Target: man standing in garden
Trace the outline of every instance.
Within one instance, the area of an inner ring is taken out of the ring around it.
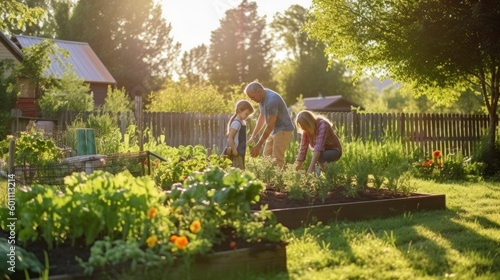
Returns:
[[[265,144],[263,155],[271,157],[279,167],[283,167],[285,163],[285,152],[291,139],[294,128],[293,122],[288,112],[287,107],[281,95],[269,89],[264,88],[263,85],[257,82],[251,82],[246,87],[244,91],[248,97],[259,104],[260,113],[257,122],[256,126],[250,138],[247,143],[252,144],[256,139],[265,124],[266,125],[262,135],[250,152],[252,157],[258,156],[263,145]]]

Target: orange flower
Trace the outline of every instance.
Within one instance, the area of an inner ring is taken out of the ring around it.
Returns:
[[[442,157],[441,156],[441,151],[439,150],[435,150],[433,153],[433,157],[436,158]]]
[[[176,238],[174,242],[178,249],[182,250],[186,248],[186,247],[189,242],[186,236],[180,236]]]
[[[157,243],[158,239],[157,236],[154,235],[149,237],[146,240],[147,246],[150,248],[154,247]]]
[[[428,161],[428,165],[431,166],[433,165],[434,161],[432,159]]]
[[[176,239],[180,236],[174,235],[172,235],[172,237],[171,235],[169,239],[170,241],[175,243]]]
[[[422,166],[427,167],[428,166],[428,162],[427,161],[423,161],[422,164]]]
[[[198,221],[193,221],[190,226],[190,231],[195,234],[199,232],[201,228],[201,223]]]
[[[153,219],[157,214],[158,210],[155,208],[153,207],[149,209],[147,214],[149,219]]]

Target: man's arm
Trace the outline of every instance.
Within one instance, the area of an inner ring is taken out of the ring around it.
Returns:
[[[269,115],[267,119],[267,124],[263,133],[261,137],[257,143],[252,149],[251,151],[251,155],[252,157],[256,157],[259,153],[263,145],[273,130],[275,126],[277,118],[277,115]]]
[[[260,132],[265,122],[265,118],[263,114],[260,114],[257,120],[256,126],[254,130],[251,135],[250,139],[246,142],[249,143],[253,142]]]
[[[277,120],[277,116],[279,115],[269,115],[267,120],[267,124],[263,133],[256,145],[260,145],[259,144],[262,146],[270,135],[274,128]]]

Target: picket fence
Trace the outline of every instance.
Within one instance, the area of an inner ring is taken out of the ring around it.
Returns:
[[[400,140],[408,153],[418,147],[428,154],[438,148],[445,153],[461,152],[464,156],[471,156],[480,140],[486,133],[489,123],[488,115],[454,114],[419,114],[397,113],[361,113],[353,111],[351,112],[335,112],[321,113],[331,120],[340,137],[346,142],[356,139],[378,141],[385,141],[389,136]],[[175,147],[182,145],[202,145],[215,152],[221,151],[226,143],[226,127],[230,118],[229,114],[180,113],[168,112],[141,112],[141,117],[133,113],[120,114],[116,116],[123,133],[128,123],[135,123],[141,131],[148,128],[155,137],[164,135],[166,144]],[[68,112],[60,116],[58,121],[59,129],[62,129],[76,117],[75,113]],[[247,128],[249,132],[253,131],[254,120],[250,120]],[[294,138],[300,140],[299,136],[295,133]]]

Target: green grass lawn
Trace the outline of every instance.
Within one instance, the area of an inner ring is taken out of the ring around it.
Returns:
[[[318,225],[293,231],[288,236],[290,243],[287,249],[288,274],[279,274],[248,277],[255,279],[442,279],[500,279],[500,183],[490,183],[486,182],[474,183],[441,184],[427,181],[414,181],[420,192],[439,194],[446,194],[447,210],[407,214],[390,218],[356,222],[335,223],[327,225]]]

